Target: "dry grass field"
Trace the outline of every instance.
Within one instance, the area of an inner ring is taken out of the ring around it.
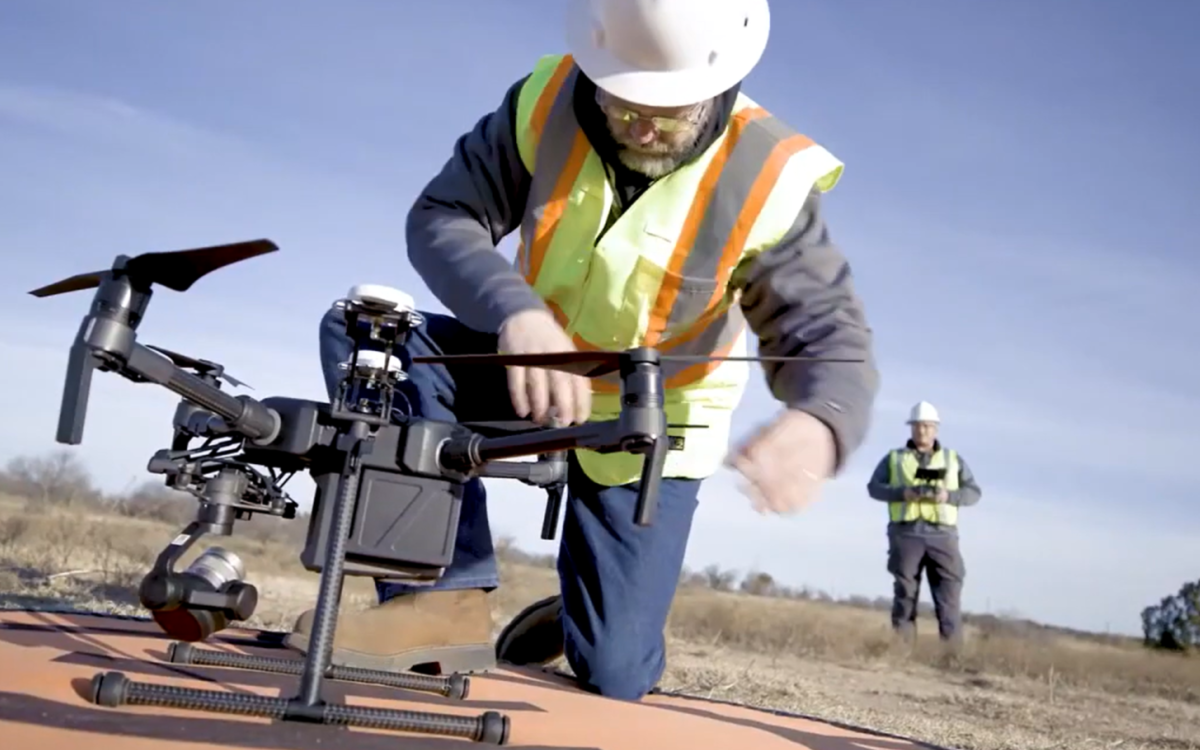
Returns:
[[[925,634],[915,647],[902,649],[889,639],[885,612],[828,602],[717,591],[693,583],[680,586],[669,625],[670,668],[661,689],[785,710],[888,731],[963,750],[1200,749],[1200,659],[1148,652],[1133,642],[1068,635],[1029,626],[972,625],[963,651],[951,658],[931,639],[932,623],[922,625]],[[0,607],[70,608],[140,614],[133,590],[156,554],[180,526],[116,512],[93,504],[53,504],[3,497],[0,501]],[[254,531],[219,541],[246,558],[250,580],[260,588],[260,605],[251,625],[275,629],[287,628],[295,616],[314,602],[316,577],[299,568],[296,545],[255,521],[242,524]],[[553,570],[520,562],[521,555],[509,551],[504,557],[504,585],[492,595],[497,626],[527,602],[555,590]],[[364,607],[372,602],[372,587],[363,579],[349,579],[345,607]]]

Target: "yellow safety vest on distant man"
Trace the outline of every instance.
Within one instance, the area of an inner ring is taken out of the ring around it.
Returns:
[[[646,345],[671,354],[746,355],[746,326],[731,279],[744,261],[775,245],[789,231],[812,187],[828,192],[839,181],[844,165],[827,150],[793,131],[739,92],[727,130],[697,159],[656,182],[608,227],[615,197],[605,169],[573,115],[572,94],[578,70],[569,54],[542,57],[519,93],[516,137],[521,157],[532,178],[515,264],[581,350],[623,350]],[[667,422],[708,426],[682,431],[682,449],[669,452],[664,477],[706,478],[719,468],[728,448],[732,412],[740,400],[750,373],[747,362],[663,363]],[[611,486],[639,480],[643,457],[624,453],[601,454],[580,449],[576,454],[585,472],[597,483]],[[618,374],[593,379],[593,420],[615,419],[620,412]]]
[[[959,463],[957,453],[950,449],[940,448],[931,455],[929,461],[923,468],[938,470],[945,469],[944,479],[936,480],[917,479],[917,469],[922,468],[915,449],[893,449],[889,454],[889,484],[894,487],[921,488],[931,487],[944,489],[949,492],[959,489]],[[902,523],[920,520],[948,526],[956,526],[958,518],[958,507],[947,503],[938,503],[932,498],[927,500],[911,501],[898,501],[889,503],[889,517],[892,522]]]

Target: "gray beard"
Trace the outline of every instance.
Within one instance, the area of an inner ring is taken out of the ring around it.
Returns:
[[[699,121],[693,128],[688,139],[684,142],[659,153],[639,151],[618,140],[619,149],[618,158],[626,168],[653,179],[658,179],[669,174],[678,168],[684,161],[716,115],[716,109],[710,104]]]
[[[683,157],[669,154],[649,154],[622,149],[618,156],[623,165],[633,171],[654,179],[658,179],[674,171],[682,163]]]

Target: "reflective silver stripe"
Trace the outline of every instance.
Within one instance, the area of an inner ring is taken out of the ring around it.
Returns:
[[[667,321],[667,331],[676,331],[681,324],[686,325],[704,313],[712,293],[723,280],[718,278],[723,253],[736,227],[736,223],[767,160],[780,141],[795,134],[783,122],[772,116],[768,115],[747,123],[722,170],[701,220],[695,241],[684,261],[680,274],[687,280],[676,297]]]
[[[890,472],[889,476],[890,482],[894,487],[898,482],[901,487],[905,487],[909,486],[908,479],[902,472],[901,462],[903,455],[900,451],[894,449],[889,452],[889,468]],[[901,501],[892,503],[892,505],[899,505],[899,512],[897,520],[903,523],[906,518],[910,504],[906,499]]]
[[[549,111],[537,145],[535,166],[520,231],[524,249],[523,256],[519,255],[517,262],[521,264],[519,270],[531,284],[537,281],[529,277],[533,272],[532,256],[535,233],[544,213],[545,207],[550,200],[558,180],[569,159],[578,127],[573,115],[572,96],[578,71],[577,67],[572,65],[570,72],[566,75]]]
[[[938,523],[942,524],[949,525],[947,518],[949,511],[949,504],[937,504],[937,513]],[[940,450],[943,460],[943,465],[947,472],[948,478],[953,467],[951,459],[952,457],[950,450],[944,448]]]
[[[777,144],[789,134],[780,132],[780,128],[787,128],[778,120],[770,115],[748,122],[743,128],[741,134],[719,177],[702,218],[695,243],[681,270],[683,277],[715,278],[722,252],[733,233],[737,219],[766,161]]]

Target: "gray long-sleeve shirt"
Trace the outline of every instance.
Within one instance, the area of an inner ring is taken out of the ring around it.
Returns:
[[[872,334],[855,290],[848,261],[832,241],[820,210],[820,198],[815,189],[798,209],[799,218],[791,235],[738,270],[731,282],[742,288],[741,304],[749,326],[760,341],[761,355],[864,359],[863,363],[763,363],[772,395],[787,406],[810,413],[828,425],[836,438],[838,470],[865,439],[879,382],[872,349]],[[515,131],[517,98],[524,79],[511,86],[497,110],[483,116],[474,128],[456,141],[451,157],[416,200],[406,220],[408,258],[435,296],[463,323],[480,331],[496,332],[501,322],[517,312],[547,307],[515,267],[495,249],[497,244],[520,225],[532,179],[519,156]]]

